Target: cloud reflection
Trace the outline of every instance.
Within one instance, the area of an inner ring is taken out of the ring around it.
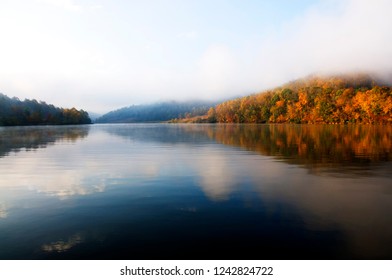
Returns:
[[[270,214],[280,213],[282,203],[289,209],[294,209],[295,213],[300,215],[306,228],[312,231],[318,231],[341,230],[344,234],[350,247],[355,250],[357,256],[370,257],[382,257],[390,248],[384,247],[392,235],[392,225],[389,213],[392,213],[391,179],[387,177],[360,177],[354,178],[350,177],[328,176],[309,173],[306,169],[256,155],[247,155],[248,160],[245,161],[241,153],[228,152],[219,154],[221,166],[217,168],[219,176],[214,176],[201,159],[194,167],[199,174],[201,188],[210,199],[215,200],[227,199],[230,195],[239,194],[244,184],[250,183],[254,192]],[[385,165],[385,171],[392,170],[392,164]],[[236,167],[227,163],[239,163]]]
[[[392,235],[392,224],[388,213],[392,213],[391,192],[392,179],[391,175],[392,165],[389,149],[390,129],[371,128],[369,132],[359,127],[353,127],[354,137],[350,138],[344,131],[351,128],[343,127],[335,131],[329,127],[322,137],[327,133],[336,141],[343,139],[338,146],[334,142],[325,144],[317,137],[322,131],[314,131],[309,127],[270,127],[264,131],[254,126],[248,128],[231,126],[167,126],[156,135],[157,129],[153,126],[148,134],[140,125],[134,132],[135,126],[118,126],[121,133],[115,134],[116,126],[111,126],[112,132],[108,133],[96,126],[85,139],[76,143],[59,142],[44,149],[20,152],[14,156],[0,158],[0,191],[26,190],[62,199],[102,192],[114,186],[128,187],[141,186],[150,180],[159,188],[162,182],[190,182],[182,179],[190,178],[204,193],[208,199],[218,202],[230,199],[233,194],[241,197],[244,185],[273,216],[283,204],[300,216],[305,226],[311,231],[339,230],[343,232],[350,245],[357,250],[359,256],[374,256],[390,248],[386,245]],[[67,240],[61,240],[43,245],[42,250],[49,252],[59,252],[68,250],[84,241],[82,235],[73,235]],[[366,142],[373,152],[365,153],[362,149],[360,157],[354,152]],[[0,218],[7,217],[9,211],[0,200]],[[349,170],[354,166],[363,174],[359,176]],[[336,155],[331,160],[324,158],[329,154]],[[144,132],[145,138],[138,138],[139,132]],[[353,160],[347,164],[346,159]],[[344,163],[339,165],[341,158]],[[369,174],[364,174],[365,168]]]
[[[5,205],[1,204],[0,205],[0,219],[3,218],[7,218],[8,214],[7,207]]]
[[[324,176],[317,176],[310,174],[305,174],[304,169],[292,168],[283,175],[287,178],[282,183],[274,185],[256,185],[260,196],[265,201],[272,207],[276,201],[283,201],[288,205],[294,208],[301,216],[306,227],[311,230],[332,230],[338,228],[344,232],[350,245],[355,249],[358,256],[378,256],[379,252],[387,253],[385,245],[392,235],[392,226],[389,215],[392,211],[390,188],[392,181],[387,178],[344,178]]]
[[[327,128],[325,132],[320,126],[314,131],[309,127],[287,127],[281,126],[271,127],[269,133],[264,134],[262,129],[255,127],[224,126],[220,128],[207,127],[203,133],[233,148],[219,150],[215,147],[207,146],[187,163],[198,173],[200,186],[208,198],[215,200],[227,199],[232,195],[240,193],[245,184],[252,186],[254,192],[272,215],[280,210],[282,203],[300,215],[306,227],[312,231],[342,230],[350,247],[361,257],[382,257],[390,248],[385,246],[392,235],[392,226],[389,213],[392,213],[392,200],[391,191],[392,179],[391,174],[392,166],[390,150],[391,141],[385,141],[391,136],[389,128],[377,127],[353,127]],[[333,141],[345,140],[335,147],[334,142],[316,142],[318,133],[330,135]],[[310,150],[303,150],[306,140],[311,141]],[[328,153],[336,156],[328,160]],[[359,155],[357,147],[363,147]],[[249,151],[237,150],[242,147]],[[312,149],[319,146],[319,150]]]
[[[66,241],[62,240],[57,240],[59,241],[48,243],[50,244],[44,244],[41,249],[45,252],[51,253],[55,252],[58,253],[62,253],[67,251],[81,243],[83,243],[85,239],[83,235],[79,233],[77,233],[68,238]]]
[[[39,153],[42,157],[36,158],[34,154],[23,152],[19,157],[7,159],[8,170],[12,171],[1,175],[0,184],[0,190],[24,189],[57,197],[61,199],[65,199],[77,195],[85,195],[97,192],[102,192],[105,188],[105,173],[94,175],[92,168],[88,165],[87,161],[79,162],[76,156],[74,160],[68,161],[63,157],[57,157],[53,155],[58,152],[56,147],[52,147]],[[79,166],[80,163],[85,164],[85,167]]]
[[[236,180],[237,178],[235,174],[237,170],[233,170],[230,166],[229,161],[226,160],[227,158],[224,153],[217,151],[213,152],[207,149],[202,152],[200,151],[199,155],[192,159],[190,163],[197,172],[198,174],[200,186],[207,197],[213,200],[227,200],[235,188]]]

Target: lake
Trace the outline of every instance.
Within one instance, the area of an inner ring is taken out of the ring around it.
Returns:
[[[0,127],[0,259],[266,259],[392,259],[392,126],[296,125],[177,124],[119,124],[112,125],[19,127]]]

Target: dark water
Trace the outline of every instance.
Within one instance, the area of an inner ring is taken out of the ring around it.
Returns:
[[[392,259],[392,126],[199,125],[132,124],[53,127],[0,128],[0,259]]]

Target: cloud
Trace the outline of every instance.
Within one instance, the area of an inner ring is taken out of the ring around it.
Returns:
[[[348,0],[344,1],[326,0],[314,5],[295,18],[282,23],[280,27],[275,26],[272,32],[252,42],[244,43],[239,47],[233,48],[228,44],[210,45],[200,58],[200,83],[208,94],[220,97],[231,95],[248,94],[280,85],[291,80],[314,74],[335,74],[351,72],[370,72],[382,75],[390,75],[392,71],[392,47],[392,17],[388,14],[392,9],[392,1],[381,1]]]
[[[290,16],[264,21],[263,17],[253,12],[260,8],[259,4],[240,5],[248,13],[230,12],[228,3],[221,9],[222,17],[217,21],[215,15],[201,17],[197,9],[190,8],[189,3],[177,7],[166,5],[162,11],[141,3],[106,3],[72,0],[26,0],[23,8],[9,0],[0,11],[0,34],[2,41],[0,48],[0,92],[22,98],[33,98],[64,107],[75,107],[102,112],[134,104],[171,99],[194,99],[198,98],[219,99],[254,93],[314,73],[348,72],[353,71],[392,72],[392,47],[392,17],[388,14],[392,9],[392,2],[385,0],[366,1],[362,0],[320,0],[302,10],[286,11],[287,7],[278,8],[279,0],[274,9]],[[234,15],[237,23],[232,25]]]
[[[392,19],[388,13],[392,8],[392,1],[358,1],[348,0],[346,1],[324,1],[310,9],[303,15],[291,22],[287,22],[280,31],[266,39],[262,42],[257,60],[258,68],[266,79],[278,83],[313,73],[338,73],[354,71],[364,71],[379,72],[392,71],[392,66],[390,62],[392,58],[392,50],[390,46],[392,42]]]
[[[202,96],[220,98],[249,94],[280,85],[291,80],[314,74],[337,74],[351,72],[369,72],[385,75],[392,73],[392,47],[392,17],[388,14],[392,7],[392,2],[383,0],[370,2],[362,0],[358,1],[350,0],[343,1],[327,0],[315,4],[295,18],[282,22],[280,26],[274,26],[269,33],[247,42],[239,43],[228,42],[219,44],[210,44],[200,56],[198,64],[198,82],[195,86],[202,92]]]

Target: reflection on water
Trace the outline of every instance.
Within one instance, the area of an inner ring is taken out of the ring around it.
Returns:
[[[1,175],[1,187],[11,189],[26,188],[51,195],[65,198],[69,196],[87,194],[98,191],[102,191],[104,187],[101,178],[91,178],[88,183],[89,187],[85,187],[84,181],[89,179],[84,169],[91,166],[93,158],[90,159],[90,164],[80,162],[80,154],[78,150],[73,149],[78,146],[78,142],[88,136],[90,126],[66,126],[62,127],[50,126],[41,126],[39,127],[18,127],[2,128],[0,135],[0,150],[3,156],[9,156],[4,159],[5,167]],[[11,152],[18,153],[18,155],[12,156]],[[6,172],[7,168],[10,172]]]
[[[28,150],[34,150],[40,148],[44,148],[48,145],[53,144],[57,141],[66,141],[75,142],[79,138],[84,139],[88,134],[90,126],[65,126],[60,129],[54,126],[45,126],[31,127],[25,126],[27,127],[14,127],[0,128],[0,157],[8,155],[11,152],[18,152],[23,149]]]
[[[8,214],[7,213],[7,209],[5,205],[1,204],[0,205],[0,219],[2,218],[6,218]]]
[[[356,171],[353,167],[357,167],[360,169],[368,169],[370,165],[373,165],[392,160],[392,126],[354,126],[332,125],[253,125],[222,125],[217,128],[206,126],[204,132],[210,137],[220,143],[227,145],[236,146],[268,156],[273,156],[281,159],[286,162],[298,165],[303,165],[312,170],[324,167],[332,169],[338,172],[345,172]],[[339,168],[349,166],[353,168]]]
[[[51,244],[45,244],[42,246],[42,250],[49,253],[53,252],[60,253],[65,252],[69,250],[75,246],[83,242],[84,241],[84,237],[80,234],[76,234],[69,237],[67,241],[61,240],[54,242],[49,243]]]
[[[99,259],[213,258],[250,259],[391,258],[392,214],[392,128],[388,126],[239,125],[199,125],[133,124],[129,125],[95,125],[91,127],[48,127],[1,130],[0,185],[0,258],[50,258]]]

